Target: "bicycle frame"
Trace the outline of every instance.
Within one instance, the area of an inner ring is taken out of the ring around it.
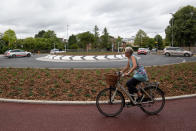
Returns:
[[[118,89],[118,88],[122,89],[122,90],[132,102],[133,104],[137,104],[136,100],[135,100],[131,97],[135,97],[138,95],[131,94],[122,86],[120,82],[120,77],[116,85],[116,89],[113,95],[112,96],[111,98],[110,96],[112,103],[114,100],[114,98]],[[153,98],[141,87],[141,83],[139,86],[139,90],[140,88],[144,93],[145,94],[153,101],[143,102],[141,103],[147,103],[154,102]],[[157,85],[156,87],[158,87]]]

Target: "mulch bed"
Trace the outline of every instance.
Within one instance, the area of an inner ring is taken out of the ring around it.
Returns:
[[[121,69],[99,69],[95,70],[89,69],[82,70],[76,69],[59,69],[55,70],[47,69],[34,69],[28,68],[24,69],[10,68],[0,68],[0,97],[3,98],[19,99],[38,100],[52,100],[75,101],[85,101],[90,100],[94,101],[97,95],[100,91],[108,86],[105,81],[104,73],[106,73],[119,71]],[[151,81],[160,81],[160,88],[165,92],[166,96],[174,96],[188,94],[192,94],[196,93],[196,62],[191,63],[186,63],[167,66],[163,66],[151,67],[146,68],[148,74]],[[128,78],[124,78],[123,83],[125,84]]]

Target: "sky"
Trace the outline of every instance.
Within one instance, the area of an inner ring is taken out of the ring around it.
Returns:
[[[196,7],[196,0],[0,0],[0,33],[4,33],[6,30],[11,29],[15,31],[18,38],[35,37],[33,36],[42,30],[51,30],[55,31],[56,35],[61,38],[67,38],[72,34],[76,34],[84,32],[89,31],[93,33],[94,26],[97,25],[99,29],[100,36],[103,32],[104,27],[106,27],[110,35],[115,37],[120,36],[124,38],[129,38],[134,37],[139,29],[141,29],[145,31],[149,37],[153,37],[157,34],[160,34],[164,39],[165,35],[165,28],[169,25],[169,21],[172,17],[171,13],[175,13],[179,9],[185,6],[190,5]]]

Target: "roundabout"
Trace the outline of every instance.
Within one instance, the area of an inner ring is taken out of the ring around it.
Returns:
[[[82,69],[86,69],[107,68],[120,68],[124,67],[127,63],[127,59],[122,55],[118,55],[114,56],[115,55],[107,56],[70,56],[50,55],[44,54],[38,55],[36,54],[29,58],[24,57],[24,58],[9,59],[2,56],[0,58],[0,67],[3,68],[9,68],[7,67],[16,68],[38,68],[59,69],[68,69],[73,68]],[[196,57],[195,56],[191,57],[167,57],[163,55],[151,55],[153,54],[147,55],[137,55],[135,54],[136,57],[141,64],[145,66],[159,66],[173,64],[189,62],[193,62],[196,61]]]

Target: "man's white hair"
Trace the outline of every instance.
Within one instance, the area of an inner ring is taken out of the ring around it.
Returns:
[[[133,49],[130,47],[126,47],[125,49],[125,53],[126,52],[130,53],[131,56],[133,52]]]

